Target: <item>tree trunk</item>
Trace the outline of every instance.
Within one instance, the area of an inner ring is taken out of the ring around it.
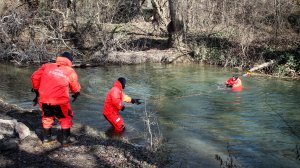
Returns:
[[[168,43],[170,48],[171,47],[176,48],[182,45],[183,41],[184,28],[184,24],[181,13],[182,12],[181,7],[182,7],[181,2],[183,0],[169,0],[169,2],[170,16],[171,20],[168,25],[167,28],[169,35]]]
[[[166,2],[169,0],[151,0],[151,4],[153,8],[153,18],[152,22],[156,28],[157,27],[160,31],[165,32],[166,32],[166,28],[168,23],[167,19],[168,17],[168,8],[169,8],[166,4]]]

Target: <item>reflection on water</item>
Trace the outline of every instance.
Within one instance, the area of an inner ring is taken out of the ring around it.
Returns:
[[[157,113],[161,131],[166,141],[164,145],[166,149],[168,157],[171,161],[167,167],[220,167],[220,162],[215,159],[215,155],[221,156],[224,161],[231,155],[235,162],[244,167],[300,167],[300,162],[297,153],[300,144],[300,116],[299,112],[300,104],[300,82],[260,78],[242,78],[245,89],[241,92],[234,92],[220,87],[232,73],[221,68],[196,65],[169,65],[152,64],[148,65],[128,66],[116,66],[81,69],[76,69],[82,88],[82,94],[72,106],[75,113],[74,122],[79,122],[104,131],[111,127],[102,115],[102,109],[106,93],[118,77],[122,76],[128,79],[125,92],[132,97],[145,99],[146,105],[138,105],[126,104],[126,109],[122,113],[126,126],[126,132],[122,135],[136,143],[143,143],[145,129],[143,119],[145,109]],[[31,100],[35,96],[31,92],[30,75],[36,68],[17,68],[1,65],[0,70],[1,75],[0,93],[2,98],[9,102],[14,103],[26,108],[31,108]]]

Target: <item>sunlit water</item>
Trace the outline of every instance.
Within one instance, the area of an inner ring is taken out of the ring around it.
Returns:
[[[145,100],[145,104],[139,105],[126,104],[125,112],[121,112],[126,124],[126,132],[122,135],[135,143],[144,144],[144,135],[146,131],[144,124],[145,111],[152,113],[156,113],[161,133],[164,139],[163,143],[166,150],[166,154],[170,161],[167,167],[220,167],[220,161],[216,160],[214,156],[218,155],[225,161],[233,157],[234,163],[244,167],[276,167],[293,168],[300,167],[300,82],[253,77],[249,78],[242,78],[245,89],[241,92],[235,92],[221,88],[223,82],[232,75],[231,71],[220,68],[197,65],[168,65],[152,64],[148,65],[128,66],[115,66],[80,69],[76,69],[82,88],[81,95],[72,106],[75,114],[74,121],[105,131],[111,127],[102,115],[102,109],[105,96],[107,92],[117,78],[121,76],[128,78],[125,92],[133,98],[141,98]],[[36,68],[17,68],[0,64],[1,81],[0,88],[0,97],[10,103],[17,104],[24,108],[32,108],[31,104],[34,94],[30,92],[31,87],[30,76]]]

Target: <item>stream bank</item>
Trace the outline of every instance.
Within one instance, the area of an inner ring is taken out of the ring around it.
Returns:
[[[0,134],[0,167],[86,167],[157,167],[160,165],[158,157],[154,152],[148,150],[144,147],[132,144],[122,137],[107,137],[104,132],[100,132],[90,127],[75,123],[74,124],[71,130],[71,136],[76,139],[70,147],[61,147],[59,142],[46,146],[42,144],[41,139],[42,130],[40,112],[39,110],[29,110],[20,108],[14,105],[9,104],[0,99],[0,125],[1,129]],[[59,124],[55,124],[52,131],[59,137]],[[19,124],[23,126],[21,130],[17,128]]]

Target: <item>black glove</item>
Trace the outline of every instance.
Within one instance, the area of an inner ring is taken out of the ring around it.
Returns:
[[[134,104],[138,104],[138,105],[142,103],[141,99],[131,99],[131,103]]]
[[[39,94],[38,89],[33,89],[32,87],[31,92],[35,92],[36,96],[32,101],[33,102],[33,106],[36,106],[38,102],[38,100]]]
[[[121,110],[122,112],[125,108],[125,106],[122,106]]]
[[[225,84],[227,88],[228,87],[232,87],[233,86],[229,84]]]
[[[74,102],[80,94],[80,92],[77,92],[72,95],[73,99],[72,102]]]
[[[33,106],[36,106],[38,103],[38,97],[36,97],[31,101],[33,102]]]

